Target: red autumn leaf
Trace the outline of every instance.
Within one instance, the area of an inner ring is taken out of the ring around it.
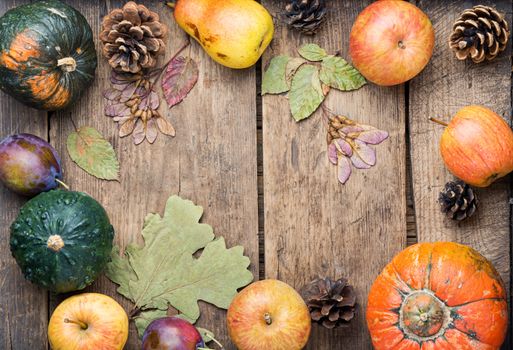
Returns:
[[[167,67],[162,80],[162,87],[165,98],[170,108],[179,103],[184,99],[196,84],[199,76],[199,72],[198,67],[195,61],[188,57],[187,58],[179,56],[172,60]]]

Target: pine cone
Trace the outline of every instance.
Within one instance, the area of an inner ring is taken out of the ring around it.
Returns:
[[[334,281],[329,278],[318,278],[308,284],[301,289],[301,294],[309,309],[312,320],[320,324],[326,328],[331,329],[339,327],[347,326],[354,317],[356,313],[356,295],[353,287],[349,285],[347,280],[343,278]]]
[[[128,1],[122,9],[115,9],[103,19],[100,39],[103,44],[103,54],[109,61],[110,66],[116,71],[123,72],[137,73],[146,68],[151,68],[155,66],[157,61],[157,56],[164,53],[165,49],[165,45],[164,41],[167,31],[167,26],[159,22],[159,17],[157,13],[151,11],[143,5],[139,5],[132,1]]]
[[[503,15],[493,8],[488,6],[478,5],[470,9],[465,10],[456,21],[453,26],[453,33],[450,38],[450,47],[456,52],[456,57],[460,60],[464,60],[469,57],[476,63],[494,59],[499,53],[505,50],[509,36],[509,26]]]
[[[461,221],[472,216],[476,211],[478,202],[477,198],[472,188],[467,184],[460,180],[448,182],[439,196],[439,202],[442,211],[446,214],[448,218],[459,221]]]
[[[327,12],[325,0],[292,0],[285,6],[284,20],[287,24],[294,28],[299,30],[305,34],[313,36],[325,18]]]

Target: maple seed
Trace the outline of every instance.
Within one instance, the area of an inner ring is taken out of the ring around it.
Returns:
[[[376,145],[388,138],[388,133],[368,125],[360,124],[346,117],[342,116],[331,115],[328,118],[327,142],[328,146],[328,157],[331,163],[338,166],[338,179],[340,183],[345,184],[348,180],[352,172],[352,166],[358,169],[368,169],[376,164],[376,153],[369,145]]]

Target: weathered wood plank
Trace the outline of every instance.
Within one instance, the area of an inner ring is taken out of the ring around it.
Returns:
[[[131,138],[120,139],[117,135],[117,128],[111,120],[103,115],[102,91],[109,85],[108,79],[110,72],[107,62],[100,56],[96,82],[79,104],[67,112],[62,112],[51,118],[51,139],[63,156],[66,170],[66,179],[74,190],[85,191],[100,201],[105,207],[116,230],[116,242],[124,246],[133,241],[141,241],[140,232],[144,218],[149,211],[162,213],[167,198],[174,193],[189,199],[205,208],[203,221],[212,225],[216,233],[225,237],[228,245],[243,245],[252,262],[252,270],[258,278],[258,235],[256,144],[256,89],[254,69],[236,71],[224,68],[212,61],[195,42],[185,51],[199,62],[200,76],[198,84],[185,101],[170,112],[168,117],[177,130],[177,136],[172,138],[159,135],[155,144],[134,146]],[[89,125],[96,128],[113,143],[121,164],[121,179],[119,183],[100,181],[88,175],[72,163],[66,152],[65,143],[66,137],[73,129],[70,117],[79,126]],[[102,17],[114,8],[123,6],[124,1],[90,1],[68,0],[84,14],[98,37]],[[141,1],[160,14],[161,18],[170,28],[166,58],[161,59],[162,64],[168,60],[185,41],[186,35],[174,22],[171,11],[160,2]],[[198,324],[214,331],[221,341],[228,343],[224,317],[224,313],[206,305],[202,305],[203,315]],[[113,296],[128,308],[130,304],[115,294],[115,286],[104,277],[87,290],[101,292]],[[134,326],[126,349],[140,349]],[[98,52],[101,45],[97,42]]]
[[[510,272],[510,230],[509,179],[502,179],[488,188],[478,190],[480,205],[476,216],[458,225],[445,218],[440,211],[437,201],[439,193],[446,182],[454,178],[445,168],[439,152],[439,141],[444,128],[427,120],[430,116],[448,121],[461,107],[472,104],[480,104],[491,108],[510,122],[511,116],[511,76],[510,47],[491,63],[476,64],[456,60],[448,46],[447,42],[452,30],[451,26],[462,10],[483,2],[473,1],[419,1],[419,6],[431,17],[436,33],[436,45],[432,60],[422,74],[410,83],[410,118],[412,167],[415,207],[419,241],[448,240],[468,244],[477,249],[492,261],[500,272],[505,283],[509,288]],[[507,14],[511,24],[511,1],[486,1],[483,3],[495,6]]]
[[[332,277],[346,276],[356,288],[360,305],[359,315],[350,328],[330,331],[314,326],[309,349],[338,349],[342,347],[349,349],[371,349],[370,338],[366,329],[364,311],[368,291],[373,280],[392,256],[406,245],[405,144],[405,104],[403,87],[381,88],[370,84],[356,92],[346,93],[331,91],[326,105],[335,112],[391,132],[390,139],[377,147],[378,163],[372,170],[354,172],[346,186],[337,183],[337,169],[328,162],[326,151],[326,129],[319,111],[307,121],[296,123],[290,116],[288,102],[284,96],[263,96],[263,132],[266,277],[284,280],[297,288],[318,274]],[[265,63],[276,54],[297,55],[296,48],[305,43],[314,42],[332,52],[340,51],[348,59],[348,43],[351,27],[357,15],[370,1],[356,2],[330,1],[329,15],[320,32],[314,37],[301,36],[279,24],[271,50],[265,55]],[[276,15],[282,10],[279,2],[265,0],[264,4]]]
[[[36,286],[25,280],[10,251],[9,242],[9,228],[12,221],[16,218],[20,206],[25,203],[27,199],[10,192],[4,187],[0,185],[0,234],[1,238],[0,243],[0,348],[18,350],[28,349],[41,350],[46,349],[46,337],[48,313],[48,293],[43,289]],[[23,132],[34,134],[47,140],[47,114],[24,106],[1,91],[0,96],[0,140],[9,135]],[[27,2],[18,0],[0,1],[0,16],[8,10]]]

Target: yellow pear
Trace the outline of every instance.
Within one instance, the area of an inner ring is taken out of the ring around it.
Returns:
[[[254,0],[178,0],[175,5],[174,16],[179,26],[198,41],[208,54],[217,62],[227,67],[239,69],[250,67],[256,63],[273,38],[274,28],[272,17],[266,9]]]

